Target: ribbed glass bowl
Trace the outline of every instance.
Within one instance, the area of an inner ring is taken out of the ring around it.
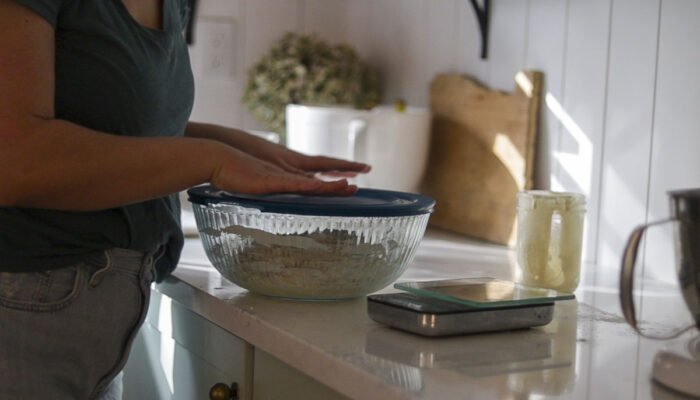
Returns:
[[[356,217],[299,215],[262,212],[258,209],[219,203],[209,204],[192,204],[199,232],[207,255],[211,263],[225,278],[250,291],[266,295],[288,298],[326,300],[359,297],[383,288],[392,283],[403,273],[412,259],[425,231],[430,214],[390,217]]]

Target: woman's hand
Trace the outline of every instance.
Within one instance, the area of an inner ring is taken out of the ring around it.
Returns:
[[[360,173],[369,172],[370,166],[366,164],[321,156],[309,156],[290,150],[284,146],[276,144],[264,139],[239,130],[214,125],[189,122],[187,132],[187,136],[213,139],[225,143],[257,158],[271,163],[288,172],[310,176],[319,173],[330,176],[343,177],[352,177]]]
[[[353,177],[360,173],[366,173],[370,171],[370,166],[366,164],[323,156],[308,156],[291,150],[284,146],[264,140],[251,135],[251,137],[243,141],[243,148],[239,147],[242,150],[258,158],[273,163],[286,171],[301,174],[313,175],[317,173],[328,176],[347,177]]]
[[[218,165],[210,179],[210,183],[220,189],[249,194],[262,194],[288,192],[318,195],[325,195],[346,196],[354,194],[357,190],[356,186],[348,184],[347,180],[325,181],[303,174],[287,170],[267,161],[254,157],[230,146],[221,146],[222,154],[218,159]]]

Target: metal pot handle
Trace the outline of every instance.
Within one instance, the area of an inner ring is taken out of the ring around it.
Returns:
[[[623,254],[620,281],[620,300],[623,313],[625,319],[637,333],[644,337],[652,339],[661,339],[665,340],[675,338],[694,327],[693,325],[683,328],[666,336],[647,334],[641,331],[637,323],[633,295],[634,270],[636,263],[638,248],[646,229],[652,226],[677,221],[676,217],[669,219],[658,221],[636,227],[630,235]]]

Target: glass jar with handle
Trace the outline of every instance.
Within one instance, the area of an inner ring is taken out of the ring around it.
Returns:
[[[574,193],[531,190],[518,193],[518,206],[517,252],[518,266],[516,279],[525,284],[572,293],[578,285],[580,277],[581,251],[586,201],[583,195]]]

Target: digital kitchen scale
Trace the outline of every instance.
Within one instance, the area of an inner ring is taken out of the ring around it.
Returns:
[[[420,282],[397,283],[393,286],[406,292],[370,295],[367,299],[368,315],[375,321],[402,330],[426,336],[440,336],[519,329],[545,325],[552,321],[555,301],[575,298],[572,294],[561,293],[551,290],[522,285],[514,282],[490,278],[471,278],[467,279]]]

